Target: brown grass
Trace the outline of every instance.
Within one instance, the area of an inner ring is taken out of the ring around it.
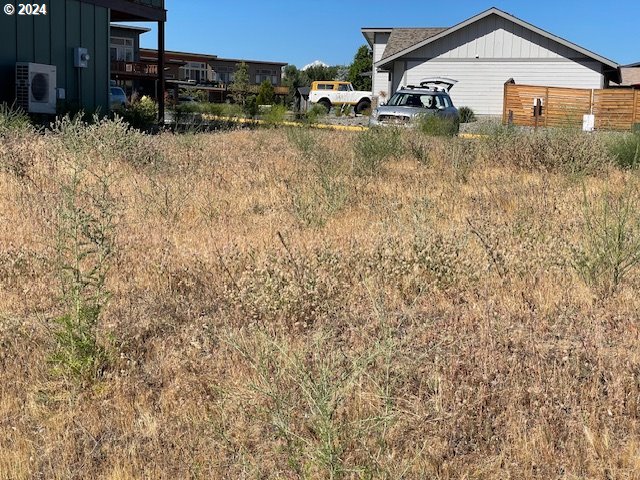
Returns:
[[[614,294],[604,295],[585,283],[572,266],[574,251],[584,240],[583,188],[590,200],[606,193],[638,197],[635,174],[616,170],[599,161],[585,173],[520,156],[512,162],[513,144],[402,136],[412,147],[396,159],[387,159],[376,175],[355,175],[354,135],[323,132],[304,133],[302,141],[281,130],[133,138],[130,145],[113,145],[104,131],[77,151],[54,135],[6,134],[0,151],[0,229],[0,479],[289,478],[486,479],[640,479],[640,307],[638,270],[631,270]],[[99,321],[98,340],[109,352],[110,363],[93,381],[80,383],[53,370],[48,360],[56,347],[54,319],[65,313],[56,266],[56,209],[69,162],[90,158],[95,172],[117,172],[112,201],[117,214],[116,249],[107,278],[108,302]],[[422,147],[420,162],[410,154]]]

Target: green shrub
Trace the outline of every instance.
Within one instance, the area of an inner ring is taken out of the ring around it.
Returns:
[[[158,124],[158,105],[154,100],[147,96],[143,96],[138,102],[133,103],[122,109],[117,110],[116,113],[119,115],[134,128],[142,130],[148,130]]]
[[[392,128],[372,128],[358,134],[355,141],[354,146],[355,159],[354,164],[354,173],[359,176],[373,176],[379,173],[383,165],[389,158],[400,156],[403,152],[402,137],[399,129]]]
[[[0,136],[1,136],[11,131],[24,132],[33,130],[29,117],[21,108],[16,106],[17,105],[10,106],[6,103],[2,103],[0,106]]]
[[[323,106],[318,104],[314,104],[305,114],[305,120],[309,123],[317,123],[319,119],[327,115],[327,111]]]
[[[626,134],[620,137],[616,136],[611,142],[610,147],[611,154],[615,160],[615,163],[620,167],[630,169],[640,167],[640,132],[638,133]]]
[[[275,101],[275,91],[271,81],[265,79],[260,86],[257,98],[258,105],[273,105]]]
[[[459,108],[459,113],[460,123],[469,123],[474,122],[476,121],[476,117],[474,111],[469,107],[464,106]]]
[[[246,99],[244,106],[244,113],[251,117],[255,117],[259,112],[259,105],[257,101],[257,95],[249,95]]]
[[[264,117],[264,119],[267,123],[271,125],[275,125],[284,121],[286,116],[287,110],[285,106],[281,105],[272,105]]]
[[[633,195],[634,189],[628,188],[620,195],[605,194],[596,203],[588,200],[585,188],[583,203],[584,230],[581,244],[574,249],[574,266],[583,280],[603,297],[614,294],[628,274],[640,264],[640,217],[637,200]]]
[[[459,122],[458,118],[446,118],[435,115],[423,115],[418,120],[418,127],[421,132],[427,135],[434,136],[444,136],[451,137],[456,135],[459,130]]]
[[[80,382],[88,382],[96,378],[108,363],[108,356],[106,351],[97,341],[95,333],[101,310],[99,306],[93,306],[81,305],[78,312],[66,314],[54,320],[58,327],[54,334],[57,345],[55,352],[50,356],[49,361],[53,366],[55,372],[61,375]]]
[[[335,109],[335,113],[336,117],[349,116],[351,115],[353,109],[352,105],[348,104],[343,104],[339,106],[341,107]]]
[[[196,105],[194,111],[211,115],[220,116],[236,117],[240,117],[244,116],[242,108],[239,104],[221,104],[205,102]]]

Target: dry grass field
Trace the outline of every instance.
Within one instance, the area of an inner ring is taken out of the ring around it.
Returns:
[[[637,173],[613,166],[604,138],[562,132],[534,135],[497,133],[486,139],[430,138],[414,132],[344,133],[281,129],[153,136],[125,132],[122,124],[107,122],[88,127],[69,121],[43,136],[24,129],[6,129],[0,142],[0,480],[47,479],[640,479],[640,278],[635,264],[640,260],[640,200]]]

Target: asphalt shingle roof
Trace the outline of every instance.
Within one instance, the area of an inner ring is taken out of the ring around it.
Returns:
[[[440,33],[449,29],[447,28],[433,27],[431,28],[394,28],[391,33],[381,61],[383,60]]]

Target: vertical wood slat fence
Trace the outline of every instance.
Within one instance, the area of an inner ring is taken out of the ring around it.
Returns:
[[[541,98],[543,105],[543,113],[538,119],[538,125],[551,127],[572,126],[578,127],[582,125],[584,114],[595,114],[595,128],[603,130],[631,130],[636,124],[640,124],[640,89],[588,89],[566,88],[520,85],[508,81],[504,87],[503,123],[507,123],[511,117],[513,124],[523,126],[535,126],[535,120],[533,113],[536,100]]]

